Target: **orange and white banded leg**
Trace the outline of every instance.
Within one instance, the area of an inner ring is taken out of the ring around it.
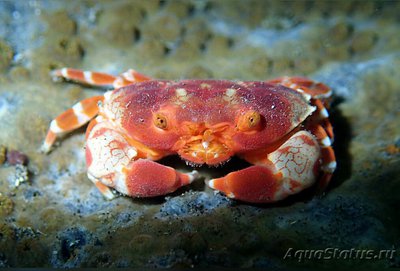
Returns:
[[[321,100],[317,99],[314,99],[310,102],[317,107],[316,111],[314,112],[312,117],[314,118],[311,122],[318,123],[323,126],[324,129],[327,134],[332,142],[333,142],[334,138],[333,128],[329,119],[329,114],[324,104]]]
[[[44,142],[41,148],[42,151],[46,153],[49,152],[57,137],[61,136],[78,128],[84,125],[97,115],[99,110],[99,106],[98,104],[104,100],[104,96],[96,96],[89,98],[85,99],[77,103],[71,108],[62,113],[53,120],[52,120]]]
[[[80,69],[65,68],[52,71],[52,76],[56,78],[60,77],[69,80],[75,81],[86,84],[97,86],[111,86],[115,88],[118,88],[135,83],[151,80],[151,78],[140,73],[132,69],[130,69],[123,73],[117,76],[114,76],[109,74],[97,72],[78,70]]]
[[[330,97],[332,93],[331,89],[323,83],[314,81],[308,78],[304,77],[297,76],[291,77],[285,76],[287,77],[282,77],[274,79],[267,81],[269,83],[282,85],[299,91],[299,92],[311,95],[312,98],[321,99]]]
[[[230,173],[224,177],[210,180],[207,184],[212,188],[221,191],[229,197],[247,202],[258,203],[274,202],[282,199],[292,194],[295,194],[315,183],[318,176],[320,161],[320,147],[315,137],[306,131],[299,131],[292,136],[282,145],[276,150],[272,152],[254,156],[248,155],[243,157],[248,161],[254,164],[254,165],[242,170]]]
[[[106,122],[101,122],[94,125],[88,136],[86,148],[86,157],[88,169],[88,176],[104,196],[110,200],[115,196],[111,189],[112,188],[123,194],[133,197],[151,197],[163,195],[173,192],[182,186],[190,184],[198,175],[197,170],[190,173],[181,173],[172,168],[157,163],[146,158],[147,154],[138,147],[130,145],[121,133],[114,129],[112,125]]]
[[[312,133],[316,136],[318,142],[321,148],[321,175],[319,179],[318,188],[321,193],[328,185],[332,177],[337,165],[335,155],[332,146],[332,139],[327,132],[327,130],[321,125],[316,125],[310,129]]]

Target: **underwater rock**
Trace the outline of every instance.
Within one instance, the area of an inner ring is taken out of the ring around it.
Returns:
[[[54,247],[51,260],[52,266],[60,268],[71,268],[79,266],[86,260],[91,256],[85,252],[85,249],[94,245],[99,245],[95,238],[85,229],[81,227],[75,227],[73,228],[69,228],[62,232],[57,236],[57,241]]]
[[[179,197],[166,198],[167,200],[161,208],[159,213],[155,216],[159,218],[166,217],[198,216],[206,213],[211,212],[216,208],[229,206],[230,200],[222,195],[218,193],[214,195],[210,195],[204,192],[192,193],[194,192],[188,192]]]
[[[19,151],[15,150],[8,150],[7,153],[7,163],[11,165],[27,165],[29,160],[27,156],[23,153]]]

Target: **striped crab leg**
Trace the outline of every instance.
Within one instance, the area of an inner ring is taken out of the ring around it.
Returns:
[[[282,77],[267,81],[267,83],[275,84],[279,84],[299,91],[300,92],[305,93],[310,95],[316,99],[321,99],[330,97],[332,92],[330,88],[323,83],[317,82],[305,77],[295,76],[297,77]]]
[[[98,114],[99,110],[99,103],[104,102],[104,96],[102,95],[100,96],[96,96],[85,99],[77,103],[71,108],[68,109],[51,121],[45,140],[41,148],[42,152],[48,153],[57,138],[82,126],[86,124]]]
[[[97,86],[111,86],[115,88],[118,88],[135,83],[151,80],[151,78],[140,73],[132,69],[130,69],[123,73],[117,76],[114,76],[109,74],[97,72],[87,71],[69,68],[63,68],[56,70],[52,71],[52,76],[56,78],[63,78],[69,80],[75,81],[86,84]]]
[[[317,125],[309,129],[315,137],[316,137],[321,149],[321,165],[320,167],[322,174],[319,179],[318,185],[319,191],[323,191],[328,185],[336,168],[336,160],[334,152],[332,146],[332,139],[327,132],[325,128],[321,125]]]
[[[104,96],[95,96],[79,102],[72,107],[61,114],[52,120],[44,142],[41,149],[45,153],[49,152],[57,137],[74,130],[86,124],[98,114],[99,110],[99,103],[104,102]],[[118,76],[115,76],[104,73],[94,72],[68,68],[64,68],[52,71],[52,75],[57,78],[62,78],[87,84],[97,86],[112,86],[116,88],[122,87],[134,83],[151,80],[151,78],[139,73],[132,69],[130,69]]]

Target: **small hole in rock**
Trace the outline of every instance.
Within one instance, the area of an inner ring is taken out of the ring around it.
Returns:
[[[140,29],[139,29],[135,27],[133,30],[134,34],[133,32],[134,36],[134,42],[136,42],[140,41],[141,37],[141,33]]]

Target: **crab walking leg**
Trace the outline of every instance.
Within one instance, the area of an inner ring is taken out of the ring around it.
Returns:
[[[151,78],[140,73],[132,69],[130,69],[118,76],[115,76],[104,73],[80,70],[76,69],[66,68],[55,70],[51,72],[54,77],[59,77],[74,81],[96,86],[112,86],[115,88],[119,88],[134,83],[146,81],[151,80]]]
[[[282,85],[299,91],[300,92],[310,95],[314,98],[318,99],[323,98],[328,98],[332,93],[330,88],[324,84],[319,82],[316,82],[308,78],[304,77],[296,76],[298,77],[282,77],[274,79],[267,81],[269,83]]]
[[[322,175],[319,180],[318,187],[319,191],[323,191],[328,185],[336,168],[336,160],[334,152],[332,146],[332,140],[325,128],[320,125],[316,125],[310,129],[316,137],[321,148],[321,161],[322,159],[321,167]]]
[[[207,184],[212,188],[221,191],[229,197],[248,202],[259,203],[272,202],[280,200],[292,194],[294,194],[312,185],[317,178],[320,153],[320,147],[316,139],[308,131],[299,131],[291,137],[281,146],[276,150],[262,157],[243,157],[247,160],[255,165],[229,174],[224,177],[210,180]]]
[[[145,158],[147,155],[138,147],[130,145],[121,133],[113,128],[113,125],[107,122],[95,124],[89,134],[86,149],[86,157],[88,169],[88,176],[104,196],[110,200],[115,196],[109,188],[113,188],[126,195],[133,197],[150,197],[164,195],[173,192],[182,186],[189,184],[198,176],[197,170],[190,173],[182,173],[177,171],[170,167],[165,166]]]
[[[314,114],[316,115],[317,121],[321,123],[324,128],[325,131],[329,137],[332,142],[334,138],[334,136],[333,129],[329,119],[329,114],[322,101],[318,99],[316,99],[312,101],[312,104],[316,106],[318,108],[317,109]]]
[[[44,142],[41,148],[42,151],[46,153],[49,152],[57,137],[76,129],[82,126],[88,122],[97,115],[99,110],[98,103],[104,101],[104,96],[93,96],[95,97],[88,98],[81,101],[76,104],[71,108],[62,113],[53,120],[52,120]]]

